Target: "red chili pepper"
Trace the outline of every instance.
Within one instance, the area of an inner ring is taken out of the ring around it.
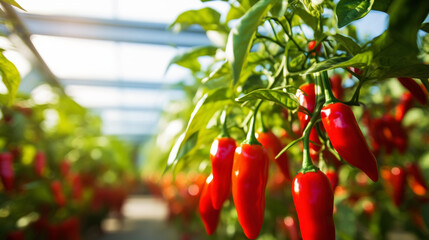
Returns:
[[[42,152],[37,152],[34,159],[34,169],[37,177],[38,175],[38,177],[42,176],[44,170],[46,165],[46,158],[44,153]]]
[[[221,209],[223,204],[230,194],[231,190],[231,178],[234,155],[236,144],[235,139],[228,137],[220,137],[215,139],[211,147],[210,155],[212,166],[213,179],[212,184],[212,197],[213,207],[216,209]]]
[[[282,144],[280,139],[271,131],[266,131],[268,132],[260,132],[256,134],[257,140],[261,143],[263,147],[267,149],[269,158],[273,161],[274,161],[277,166],[283,174],[285,178],[289,181],[291,181],[290,170],[289,162],[290,162],[289,158],[286,152],[279,156],[279,158],[275,159],[277,155],[282,149]]]
[[[328,169],[326,173],[326,175],[328,178],[331,184],[333,191],[335,191],[335,189],[338,185],[339,179],[338,173],[333,169]]]
[[[70,172],[71,166],[70,162],[66,161],[68,160],[65,160],[65,159],[60,162],[60,166],[59,166],[61,174],[63,177],[67,177],[68,176]]]
[[[82,196],[82,184],[81,180],[80,175],[74,175],[71,180],[72,182],[72,198],[76,200],[80,200]]]
[[[404,199],[405,193],[406,176],[406,172],[404,168],[400,166],[396,166],[396,167],[391,168],[390,184],[392,185],[393,189],[393,200],[396,206],[399,207],[402,203]]]
[[[300,239],[298,227],[298,224],[295,218],[291,216],[288,216],[283,219],[282,220],[282,227],[285,231],[288,236],[288,239],[293,240],[298,240]]]
[[[405,115],[408,111],[412,107],[414,99],[411,93],[410,92],[406,92],[401,95],[401,96],[398,104],[395,109],[395,119],[398,121],[402,121]]]
[[[316,46],[317,42],[314,40],[313,40],[308,43],[308,47],[309,51],[312,51]],[[321,44],[319,44],[316,49],[315,51],[318,52],[320,52],[321,48]],[[313,57],[315,54],[316,53],[312,53]]]
[[[399,77],[398,80],[408,91],[410,91],[414,98],[418,101],[423,105],[425,105],[427,102],[428,95],[422,88],[415,80],[411,78],[407,78]]]
[[[213,184],[212,186],[213,180],[213,175],[210,175],[207,179],[202,191],[199,203],[199,211],[200,215],[205,227],[206,231],[208,235],[212,235],[215,231],[217,227],[219,221],[220,209],[215,209],[213,206],[212,202]]]
[[[394,148],[398,149],[399,152],[403,154],[407,150],[408,144],[408,134],[401,124],[402,123],[398,121],[393,117],[387,114],[382,117],[382,120],[384,125],[383,132],[385,135],[385,144],[389,146],[390,148]],[[389,152],[391,151],[387,151],[385,152]]]
[[[55,180],[51,182],[51,189],[54,196],[55,201],[58,206],[61,207],[65,206],[66,200],[66,199],[62,191],[62,185],[60,181],[56,180]]]
[[[3,152],[5,153],[0,153],[0,175],[5,191],[9,191],[13,190],[14,184],[14,174],[12,162],[12,154],[8,152]]]
[[[342,85],[342,79],[341,75],[337,74],[334,74],[330,79],[332,90],[332,91],[334,95],[337,99],[342,99],[344,94],[344,91]]]
[[[24,231],[18,230],[17,231],[11,232],[6,235],[6,239],[4,240],[25,240],[25,236],[23,232]]]
[[[298,99],[301,106],[306,108],[310,113],[314,112],[316,102],[315,89],[315,85],[312,83],[308,84],[305,84],[300,87],[297,92],[296,95]],[[317,130],[314,126],[310,134],[310,154],[312,161],[318,162],[319,158],[319,154],[321,149],[321,143],[317,133]],[[310,116],[302,111],[298,111],[298,118],[301,124],[301,129],[305,129],[310,120]],[[315,144],[311,143],[312,142],[317,143]]]
[[[421,196],[425,196],[426,195],[428,191],[428,187],[420,168],[418,164],[414,162],[413,163],[409,163],[405,165],[408,176],[409,184],[411,188],[412,191],[417,195]]]
[[[234,203],[236,208],[239,222],[243,229],[246,236],[250,239],[255,239],[259,234],[263,222],[265,206],[265,191],[268,175],[268,171],[269,161],[267,152],[261,145],[255,144],[242,143],[235,151],[232,180],[232,191]]]
[[[339,102],[337,103],[332,103],[327,105],[322,108],[321,115],[322,122],[325,129],[334,148],[344,160],[363,171],[374,181],[378,181],[378,175],[377,162],[374,156],[370,150],[362,133],[351,109],[348,105]]]
[[[349,69],[355,73],[356,74],[360,76],[363,75],[364,71],[364,70],[354,67],[348,67],[348,69]]]
[[[333,218],[333,202],[334,198],[332,189],[329,180],[324,173],[317,169],[316,172],[298,173],[293,182],[293,187],[292,191],[293,199],[297,212],[300,225],[300,228],[303,240],[335,240],[335,228]]]

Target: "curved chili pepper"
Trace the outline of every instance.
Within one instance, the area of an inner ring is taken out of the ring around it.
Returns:
[[[396,167],[391,168],[390,184],[392,185],[393,189],[393,198],[394,204],[398,207],[401,205],[404,199],[405,193],[406,176],[406,172],[404,168],[400,166],[396,166]]]
[[[395,119],[398,121],[402,121],[405,115],[408,111],[412,107],[414,99],[411,93],[410,92],[406,92],[401,95],[401,96],[398,104],[395,109]]]
[[[335,228],[333,218],[333,203],[334,197],[330,182],[324,173],[317,169],[316,172],[298,173],[293,182],[293,187],[292,191],[293,199],[297,212],[300,225],[300,228],[303,240],[335,240]]]
[[[255,239],[259,234],[263,222],[265,206],[265,191],[268,175],[268,171],[269,161],[267,152],[261,145],[255,144],[242,143],[235,151],[234,160],[232,179],[232,191],[234,203],[236,208],[239,222],[243,229],[246,236],[250,239]]]
[[[44,170],[46,165],[46,158],[44,153],[42,152],[37,152],[34,159],[34,168],[35,172],[38,177],[42,176]]]
[[[423,105],[425,105],[427,102],[428,95],[422,88],[415,80],[411,78],[406,78],[400,77],[396,79],[412,94],[415,99]]]
[[[269,131],[265,132],[260,132],[256,134],[257,140],[261,143],[263,147],[267,149],[269,158],[275,162],[275,163],[282,173],[287,180],[287,181],[291,181],[292,180],[290,174],[289,158],[286,152],[281,155],[276,159],[275,158],[277,155],[282,149],[282,145],[280,140],[272,131]]]
[[[316,86],[312,83],[308,84],[303,84],[298,90],[296,94],[297,97],[301,106],[306,108],[310,113],[314,112],[316,102],[315,87]],[[321,148],[321,144],[316,128],[312,128],[310,135],[310,148],[309,148],[311,159],[317,163],[319,159],[319,155]],[[302,111],[298,111],[298,118],[300,122],[302,129],[305,129],[310,120],[310,116]],[[313,142],[317,144],[313,144]]]
[[[216,209],[221,209],[223,204],[230,194],[231,190],[231,178],[233,162],[235,147],[236,149],[236,143],[234,139],[229,137],[220,137],[215,139],[211,146],[210,155],[212,166],[213,179],[212,184],[212,197],[213,207]]]
[[[59,207],[61,207],[65,206],[66,200],[66,199],[62,191],[62,185],[60,181],[56,180],[55,180],[51,182],[51,189],[54,196],[54,199],[56,203]]]
[[[342,99],[344,94],[344,91],[342,85],[342,79],[341,75],[337,74],[334,74],[330,79],[332,90],[332,91],[334,95],[337,99]]]
[[[219,220],[220,210],[213,207],[212,201],[213,185],[212,186],[213,180],[213,175],[210,175],[207,179],[202,191],[199,203],[199,211],[200,215],[205,227],[206,231],[208,235],[212,235],[215,231],[217,227]]]
[[[8,152],[3,152],[5,153],[0,153],[0,175],[5,191],[9,191],[13,190],[14,184],[14,174],[12,162],[12,154]]]
[[[417,195],[421,196],[425,196],[426,195],[428,191],[428,187],[420,168],[418,164],[414,162],[413,163],[409,163],[405,165],[408,176],[409,184],[411,188],[412,191]]]
[[[328,169],[326,173],[326,175],[328,178],[331,184],[333,192],[334,190],[335,192],[335,188],[338,186],[339,178],[338,173],[333,169]]]
[[[339,102],[329,104],[323,107],[321,113],[321,117],[323,125],[334,148],[344,160],[366,173],[374,182],[378,180],[378,175],[377,162],[374,156],[370,150],[362,133],[351,109],[348,105]]]

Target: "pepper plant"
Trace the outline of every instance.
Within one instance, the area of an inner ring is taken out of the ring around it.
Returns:
[[[429,2],[424,0],[348,0],[332,1],[241,0],[221,2],[229,7],[226,16],[209,7],[184,12],[172,23],[171,28],[179,31],[198,24],[214,42],[213,46],[196,47],[174,57],[170,64],[177,64],[190,70],[195,81],[181,111],[165,114],[165,118],[182,125],[182,131],[169,138],[172,148],[151,154],[151,159],[159,159],[166,164],[164,174],[183,172],[196,172],[208,175],[212,172],[200,202],[205,206],[201,216],[209,233],[220,239],[242,239],[244,235],[250,239],[296,239],[300,235],[305,239],[359,239],[368,234],[375,239],[384,239],[393,231],[406,231],[422,238],[428,237],[429,213],[427,184],[428,174],[422,174],[420,168],[428,169],[428,150],[424,143],[429,131],[427,102],[429,85],[428,48],[429,44],[428,23],[424,23],[429,11]],[[218,218],[219,200],[207,214],[210,194],[221,170],[210,162],[210,146],[215,138],[226,131],[240,144],[236,149],[232,172],[225,166],[221,175],[232,176],[232,198],[225,202]],[[372,10],[382,11],[390,16],[387,28],[381,35],[364,41],[358,37],[354,21],[364,17]],[[268,129],[281,138],[283,146],[280,150],[276,143],[259,138]],[[399,166],[418,166],[418,174],[412,171],[397,178]],[[400,98],[401,94],[410,94],[416,101]],[[184,228],[189,232],[198,232],[198,227]],[[411,188],[405,188],[407,180]]]

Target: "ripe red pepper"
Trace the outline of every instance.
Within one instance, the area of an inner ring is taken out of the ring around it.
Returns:
[[[55,201],[58,206],[61,207],[65,206],[66,200],[66,199],[62,191],[62,185],[60,181],[56,180],[54,180],[53,182],[52,180],[50,187],[51,185],[51,190],[53,194],[54,198]]]
[[[42,152],[37,152],[34,159],[34,169],[37,177],[38,175],[38,177],[42,176],[43,173],[46,165],[46,158],[44,153]]]
[[[205,227],[206,231],[208,235],[212,235],[215,231],[217,227],[219,221],[220,209],[215,209],[213,206],[212,202],[213,184],[212,186],[213,180],[213,175],[210,175],[207,179],[202,191],[199,203],[199,211],[200,215]]]
[[[333,203],[334,197],[330,182],[324,173],[317,169],[315,172],[298,173],[293,182],[293,187],[292,191],[293,199],[297,212],[300,224],[300,228],[303,240],[335,240],[335,228],[333,218]]]
[[[312,51],[316,46],[317,42],[314,40],[313,40],[308,43],[308,47],[309,51]],[[316,49],[315,51],[319,53],[321,49],[321,44],[319,44]],[[313,57],[315,54],[316,53],[312,53]]]
[[[300,87],[296,94],[300,104],[300,106],[304,107],[311,113],[313,113],[315,108],[316,103],[315,86],[312,82],[309,84],[305,84]],[[309,148],[311,159],[317,163],[319,159],[319,155],[321,148],[321,142],[319,138],[317,132],[317,128],[313,127],[310,134],[310,148]],[[305,129],[310,120],[310,116],[302,111],[298,111],[298,118],[300,122],[302,129]],[[313,144],[313,142],[317,144]]]
[[[403,154],[407,150],[408,144],[408,134],[401,124],[402,123],[398,121],[393,117],[387,114],[382,117],[383,125],[384,125],[383,132],[385,134],[384,139],[386,145],[391,148],[396,148],[399,152]],[[385,152],[391,152],[390,148],[389,150]]]
[[[0,175],[5,191],[9,191],[13,190],[14,184],[14,174],[12,162],[12,154],[8,152],[3,152],[5,153],[0,153]]]
[[[80,175],[75,175],[71,177],[72,193],[72,198],[75,200],[79,201],[82,197],[82,184],[81,180]]]
[[[338,185],[339,179],[338,173],[333,169],[328,169],[326,173],[326,175],[328,178],[331,184],[333,191],[335,191],[335,189]]]
[[[398,80],[408,91],[410,91],[414,98],[423,105],[425,105],[427,102],[428,95],[423,89],[415,80],[411,78],[407,78],[399,77]]]
[[[287,181],[291,181],[290,170],[289,162],[290,162],[289,158],[286,152],[281,155],[276,159],[275,158],[279,152],[283,149],[281,141],[272,131],[268,131],[266,132],[260,132],[256,134],[258,142],[260,142],[265,149],[267,149],[269,158],[273,161],[275,162],[275,163],[282,173],[287,180]]]
[[[405,194],[406,176],[406,172],[404,168],[400,166],[396,166],[396,167],[391,168],[390,184],[392,185],[393,189],[393,198],[394,204],[398,207],[401,205],[404,199]]]
[[[234,159],[232,179],[232,191],[234,203],[236,208],[239,222],[242,227],[247,238],[254,239],[258,236],[261,229],[264,217],[265,203],[265,190],[268,176],[269,158],[266,150],[254,139],[254,141],[244,142],[236,149]]]
[[[234,154],[236,147],[236,143],[234,139],[229,137],[220,137],[215,139],[211,147],[210,154],[212,169],[213,179],[212,184],[212,197],[213,207],[216,209],[221,209],[223,204],[230,194],[231,190],[231,178]]]
[[[414,99],[411,93],[410,92],[406,92],[401,95],[401,96],[398,104],[395,109],[395,119],[400,122],[408,111],[412,107]]]
[[[71,166],[70,162],[68,162],[68,161],[64,159],[64,161],[63,159],[60,163],[59,169],[60,167],[60,172],[61,174],[64,178],[68,176],[70,172]]]
[[[343,99],[344,91],[342,85],[342,79],[341,75],[337,74],[334,74],[330,79],[332,90],[332,91],[334,95],[337,99]]]
[[[374,156],[370,150],[362,133],[359,127],[355,117],[350,107],[342,103],[339,102],[326,105],[322,108],[321,117],[323,125],[334,148],[344,160],[366,173],[374,182],[378,180],[378,175],[377,162]]]
[[[423,175],[418,164],[414,162],[413,163],[409,163],[405,165],[408,176],[409,184],[411,188],[411,189],[416,195],[420,196],[424,196],[426,195],[428,191],[428,187]]]
[[[285,231],[288,236],[288,239],[295,240],[299,240],[300,238],[298,228],[298,224],[295,218],[291,216],[286,216],[282,221],[282,227]]]

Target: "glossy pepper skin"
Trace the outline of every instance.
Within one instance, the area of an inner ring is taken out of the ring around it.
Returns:
[[[395,119],[398,121],[402,121],[405,115],[408,111],[412,107],[414,99],[411,93],[410,92],[406,92],[401,95],[398,105],[395,108]]]
[[[333,203],[334,197],[332,188],[329,180],[324,173],[318,170],[316,172],[298,173],[296,177],[293,179],[292,192],[293,199],[297,212],[300,225],[300,228],[303,240],[335,240],[335,228],[333,218]]]
[[[12,162],[12,154],[8,152],[3,152],[5,153],[0,153],[0,175],[3,186],[6,191],[9,191],[13,190],[14,184],[14,174]]]
[[[235,150],[232,178],[232,191],[234,203],[236,208],[239,222],[242,227],[247,238],[254,239],[258,236],[262,226],[264,216],[265,204],[265,191],[268,175],[269,159],[266,150],[260,145],[243,143]]]
[[[315,88],[315,84],[311,83],[309,84],[305,84],[300,87],[296,94],[297,97],[301,106],[306,108],[311,113],[313,113],[315,108],[316,102]],[[321,149],[321,143],[317,133],[317,130],[314,126],[310,133],[310,148],[309,147],[311,159],[316,162],[319,160],[319,153]],[[300,122],[302,129],[305,129],[310,120],[310,116],[303,112],[299,111],[298,114],[298,118]],[[318,144],[316,145],[311,142]]]
[[[37,152],[34,159],[34,168],[36,176],[40,177],[41,176],[42,176],[44,170],[46,165],[46,157],[44,153],[42,152]]]
[[[207,179],[204,186],[200,197],[199,206],[199,211],[200,215],[205,227],[206,231],[208,235],[212,235],[215,231],[217,227],[219,220],[220,210],[214,208],[212,202],[213,179],[213,175],[210,175]]]
[[[428,95],[427,94],[424,90],[414,79],[410,78],[405,78],[401,77],[397,80],[408,90],[409,90],[413,97],[419,102],[423,105],[425,105],[427,102]]]
[[[51,188],[52,193],[54,197],[54,199],[56,203],[59,207],[61,207],[65,206],[66,200],[66,199],[62,191],[62,185],[60,181],[56,180],[55,180],[53,181],[52,181],[50,186]]]
[[[425,196],[426,195],[428,191],[428,187],[420,168],[418,164],[414,162],[413,163],[409,163],[405,165],[408,176],[409,184],[412,191],[417,195],[421,196]]]
[[[260,142],[261,143],[263,147],[267,149],[269,158],[273,161],[274,161],[277,166],[280,170],[286,179],[287,181],[291,181],[290,171],[289,158],[286,152],[284,153],[276,159],[275,158],[277,155],[282,149],[282,144],[280,139],[271,131],[266,131],[268,132],[259,132],[256,134],[258,142]]]
[[[317,42],[314,40],[313,40],[308,43],[308,47],[309,51],[312,51],[316,46]],[[316,49],[315,51],[320,53],[321,48],[321,44],[319,44]],[[312,54],[314,57],[315,53],[315,52],[313,52]]]
[[[358,168],[367,174],[374,182],[378,180],[378,172],[376,159],[370,150],[362,133],[359,127],[355,117],[350,107],[342,103],[338,102],[339,103],[333,103],[326,105],[322,108],[321,117],[323,125],[334,148],[343,159],[352,165]]]
[[[210,155],[212,167],[213,180],[211,186],[212,184],[212,197],[213,207],[216,209],[220,209],[225,201],[229,196],[231,191],[231,178],[234,154],[236,147],[236,143],[233,138],[225,137],[216,138],[212,144],[210,152]]]
[[[339,74],[335,74],[330,78],[331,88],[332,86],[332,91],[334,95],[337,99],[343,99],[344,91],[342,87],[342,78]]]

